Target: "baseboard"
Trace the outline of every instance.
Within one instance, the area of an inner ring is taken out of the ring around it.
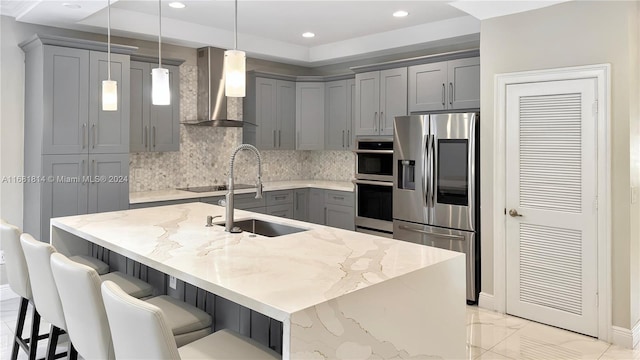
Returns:
[[[8,300],[14,298],[18,298],[19,296],[11,290],[9,284],[2,284],[4,285],[0,285],[0,301]]]
[[[494,300],[494,295],[489,294],[482,292],[480,292],[478,302],[478,306],[481,308],[487,309],[493,311],[495,311]]]
[[[636,347],[640,344],[640,322],[638,322],[632,329],[628,329],[616,326],[612,326],[612,343],[615,345],[626,348],[632,349]]]

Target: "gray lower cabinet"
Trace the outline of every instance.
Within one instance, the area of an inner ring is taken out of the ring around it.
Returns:
[[[355,231],[354,195],[352,192],[348,192],[328,190],[325,193],[326,220],[325,225]]]
[[[309,191],[309,200],[308,221],[317,224],[324,225],[326,220],[325,215],[325,190],[321,189],[311,188]]]
[[[471,109],[480,108],[480,61],[479,57],[452,60],[443,62],[416,65],[409,67],[409,83],[408,100],[409,112],[418,112],[440,110]]]
[[[293,218],[296,220],[305,221],[309,221],[309,194],[310,190],[305,188],[306,189],[297,189],[293,190],[294,196],[294,214]]]
[[[157,64],[135,61],[131,61],[130,73],[131,83],[130,128],[130,152],[169,151],[179,151],[180,131],[179,119],[180,95],[179,67],[171,65],[162,65],[169,70],[171,94],[171,105],[152,105],[151,96],[151,69],[158,66]]]
[[[293,202],[289,204],[278,205],[268,206],[266,209],[266,214],[285,218],[292,219],[294,218],[294,209]]]
[[[294,192],[291,190],[282,190],[280,191],[272,191],[266,193],[266,214],[287,218],[292,219],[294,218]]]
[[[112,45],[111,68],[111,79],[118,82],[118,111],[102,111],[102,81],[108,79],[106,44],[42,35],[37,35],[20,45],[25,53],[25,142],[24,167],[25,175],[39,177],[42,181],[25,183],[24,216],[24,231],[43,241],[50,241],[50,218],[92,212],[128,209],[129,128],[130,64],[129,54],[138,48],[118,45]]]
[[[42,174],[47,180],[41,184],[26,184],[25,189],[25,208],[33,209],[40,208],[40,215],[30,211],[28,220],[25,216],[25,223],[32,223],[34,218],[40,218],[39,232],[35,233],[43,240],[49,239],[50,231],[49,222],[51,218],[74,215],[127,209],[129,189],[128,177],[129,163],[128,154],[94,154],[90,155],[43,155],[43,165]],[[38,192],[42,191],[39,199],[32,194],[26,195],[30,191]]]
[[[324,150],[325,120],[325,84],[322,82],[296,82],[296,109],[295,113],[296,117],[296,150]]]

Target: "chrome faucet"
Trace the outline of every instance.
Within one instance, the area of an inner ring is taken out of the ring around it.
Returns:
[[[256,155],[258,163],[258,171],[256,187],[256,194],[255,198],[258,199],[262,198],[262,187],[263,187],[261,179],[261,156],[257,148],[248,144],[241,144],[233,150],[230,160],[230,167],[228,181],[228,191],[226,195],[226,202],[225,200],[226,210],[225,231],[232,233],[239,233],[243,230],[233,226],[234,222],[234,178],[233,173],[235,157],[240,150],[250,150]]]

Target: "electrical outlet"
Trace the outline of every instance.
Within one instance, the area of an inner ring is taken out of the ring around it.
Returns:
[[[175,291],[177,288],[177,281],[176,277],[172,276],[170,276],[170,279],[169,284],[170,288],[174,289]]]
[[[4,265],[5,263],[5,255],[3,250],[0,250],[0,265]]]

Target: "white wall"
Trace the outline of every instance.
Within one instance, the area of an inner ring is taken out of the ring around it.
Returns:
[[[497,214],[503,210],[494,208],[493,197],[494,75],[503,73],[603,63],[610,63],[612,67],[611,141],[612,145],[612,249],[613,325],[628,329],[638,321],[640,312],[640,273],[638,269],[640,258],[640,231],[638,227],[638,203],[630,204],[631,186],[639,186],[638,157],[640,120],[638,116],[638,12],[639,1],[573,1],[529,12],[485,20],[481,24],[481,180],[482,226],[482,291],[493,295],[493,214]]]

